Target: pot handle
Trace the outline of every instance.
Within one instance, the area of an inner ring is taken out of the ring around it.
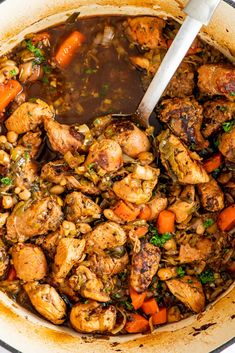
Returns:
[[[208,24],[214,12],[220,1],[221,0],[190,0],[184,9],[184,12],[190,16],[191,17],[206,25]]]

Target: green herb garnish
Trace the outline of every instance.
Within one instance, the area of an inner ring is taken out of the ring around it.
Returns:
[[[92,74],[97,72],[97,69],[89,68],[88,68],[84,70],[85,74],[89,74],[87,75]]]
[[[17,74],[16,69],[12,69],[14,70],[10,70],[10,72],[9,72],[11,76],[12,77],[16,75]]]
[[[92,170],[95,164],[96,163],[91,163],[87,165],[87,168],[90,170]]]
[[[225,112],[229,109],[227,107],[223,106],[217,106],[217,108],[216,106],[217,110],[219,110],[223,112]]]
[[[31,40],[26,40],[25,43],[26,41],[26,46],[29,51],[33,53],[35,57],[34,64],[38,64],[38,65],[45,61],[46,60],[41,50],[41,49],[38,48],[33,45]]]
[[[230,132],[233,127],[235,124],[235,120],[231,120],[233,121],[223,123],[222,126],[224,131],[226,132]]]
[[[212,219],[209,219],[205,220],[203,224],[205,228],[207,228],[214,224],[214,220]]]
[[[161,235],[160,236],[157,230],[154,226],[150,226],[149,228],[149,232],[153,235],[150,240],[150,243],[154,245],[159,247],[163,247],[163,246],[166,242],[172,238],[172,234],[167,232]]]
[[[185,270],[181,267],[183,266],[180,266],[176,268],[176,271],[179,277],[183,277],[185,274]]]
[[[51,72],[51,67],[48,65],[44,65],[43,68],[44,73],[46,74],[50,74]]]
[[[198,276],[202,284],[205,284],[210,283],[215,281],[213,280],[215,280],[213,271],[210,269],[208,269],[204,271]]]
[[[235,96],[235,91],[231,91],[229,94],[232,96]]]
[[[3,184],[7,186],[12,184],[12,179],[8,177],[2,177],[4,178],[0,178],[2,179],[0,180],[2,184]]]
[[[44,84],[49,84],[49,81],[47,76],[43,76],[42,81]]]
[[[24,154],[25,160],[28,161],[30,157],[29,153],[27,150]]]
[[[121,297],[120,293],[114,293],[113,296],[115,299],[120,299]]]

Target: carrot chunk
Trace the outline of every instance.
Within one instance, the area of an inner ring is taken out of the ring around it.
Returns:
[[[125,328],[128,333],[132,333],[145,332],[149,327],[149,322],[142,316],[138,314],[132,313],[129,315],[129,319],[125,326]]]
[[[139,210],[137,207],[130,205],[132,206],[127,205],[126,203],[121,200],[120,201],[119,200],[115,206],[114,205],[113,211],[117,216],[127,222],[132,221],[136,219],[140,211]]]
[[[204,169],[209,173],[213,172],[215,169],[219,168],[222,162],[222,155],[219,153],[217,153],[205,161],[203,163]]]
[[[157,302],[155,298],[152,298],[144,302],[142,306],[141,307],[141,308],[146,315],[152,315],[156,313],[157,312],[159,312],[159,308]]]
[[[148,231],[148,227],[146,226],[140,226],[135,230],[134,234],[139,238],[140,238],[145,235]]]
[[[232,229],[235,225],[235,204],[232,204],[232,205],[226,208],[221,211],[218,217],[217,223],[219,228],[223,231],[228,231]]]
[[[20,83],[18,81],[14,80],[9,80],[8,82],[4,84],[0,84],[0,112],[2,112],[7,106],[16,96],[16,95],[22,91],[22,87]]]
[[[60,46],[56,53],[55,58],[55,60],[60,67],[64,68],[69,65],[78,48],[81,46],[85,39],[84,35],[78,31],[74,31],[68,36]]]
[[[162,324],[163,324],[167,322],[167,312],[166,308],[160,308],[158,312],[157,312],[152,315],[152,321],[153,325]]]
[[[139,309],[143,304],[146,297],[147,292],[140,293],[136,292],[131,286],[130,288],[130,295],[132,303],[133,306],[135,310]]]
[[[148,205],[144,205],[144,206],[141,210],[138,217],[139,218],[143,220],[147,220],[146,221],[150,220],[151,216],[151,210],[149,206]]]
[[[157,227],[159,234],[163,234],[169,232],[169,233],[173,233],[175,229],[175,215],[172,211],[166,210],[164,210],[160,212],[160,213],[157,220]]]

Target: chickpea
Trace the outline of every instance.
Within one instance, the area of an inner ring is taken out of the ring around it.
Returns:
[[[60,185],[56,185],[52,187],[51,186],[50,193],[57,195],[58,195],[62,194],[65,190],[66,189],[62,186]]]
[[[170,267],[166,268],[162,268],[158,270],[157,274],[160,279],[160,280],[165,281],[172,278],[173,277],[177,276],[176,268],[172,267],[173,268]]]
[[[75,234],[76,232],[76,226],[73,222],[67,221],[63,221],[62,225],[64,232],[66,236],[70,234]]]
[[[0,144],[5,144],[7,142],[7,138],[3,135],[1,135],[0,138]]]
[[[3,196],[2,200],[2,204],[3,208],[7,209],[12,208],[14,204],[14,200],[11,196],[7,195],[6,195],[4,196]]]
[[[168,251],[171,250],[176,250],[176,242],[173,238],[171,239],[170,239],[163,245],[164,249]]]
[[[0,164],[6,166],[8,166],[10,163],[10,159],[9,155],[5,152],[6,151],[0,150]]]
[[[16,193],[14,194],[18,194],[22,191],[20,187],[16,187],[14,191]]]
[[[63,177],[60,183],[61,186],[65,186],[67,183],[66,179],[64,178]]]
[[[0,213],[0,228],[2,228],[6,222],[7,218],[8,218],[9,214],[8,212],[4,213]]]
[[[31,196],[31,192],[29,190],[25,189],[26,190],[21,191],[19,194],[20,199],[25,201],[29,200]]]
[[[17,133],[13,131],[9,131],[7,134],[7,139],[10,143],[14,143],[16,142],[18,138],[18,134]]]

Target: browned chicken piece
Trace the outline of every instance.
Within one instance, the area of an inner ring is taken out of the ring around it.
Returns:
[[[142,152],[146,152],[150,150],[150,143],[148,138],[146,134],[141,130],[133,123],[129,121],[117,121],[119,122],[114,122],[105,129],[105,135],[107,138],[115,140],[121,147],[124,153],[131,157],[135,158]]]
[[[41,244],[42,247],[46,252],[49,256],[50,258],[54,258],[59,240],[65,236],[64,231],[62,226],[54,232],[51,233],[45,236]]]
[[[196,209],[195,192],[195,187],[192,185],[187,185],[183,190],[179,197],[168,209],[174,213],[176,217],[176,222],[179,223],[186,222],[190,220],[192,216],[192,215]]]
[[[113,248],[124,245],[127,241],[127,237],[125,232],[120,225],[114,222],[108,221],[107,222],[101,223],[96,226],[92,231],[93,232],[88,233],[85,235],[86,243],[86,252],[91,253],[95,252],[96,249],[106,249]]]
[[[222,95],[226,96],[229,100],[234,101],[235,99],[235,68],[231,66],[218,64],[206,64],[199,67],[198,72],[198,86],[201,93],[211,96],[216,95]]]
[[[167,208],[167,204],[168,202],[166,197],[158,196],[157,194],[157,196],[152,199],[152,200],[148,202],[148,206],[149,206],[151,211],[151,215],[149,219],[150,221],[156,219],[160,212]]]
[[[217,99],[219,100],[205,102],[203,106],[203,114],[204,118],[203,122],[205,126],[202,130],[202,134],[203,134],[205,138],[207,138],[217,131],[218,129],[222,127],[222,123],[232,120],[234,115],[235,115],[235,102],[227,101],[223,99]]]
[[[199,280],[196,278],[192,276],[185,276],[182,278],[178,279],[171,279],[166,281],[166,283],[169,289],[174,296],[181,301],[188,307],[193,311],[197,313],[201,312],[204,309],[205,305],[205,297],[202,286]]]
[[[63,323],[65,319],[66,313],[66,305],[65,303],[56,290],[56,289],[48,284],[40,284],[37,282],[30,282],[23,285],[24,289],[27,293],[31,302],[34,307],[41,315],[54,324],[58,325]]]
[[[27,153],[26,151],[24,157],[19,157],[14,165],[12,165],[12,169],[16,176],[15,181],[15,185],[16,187],[20,187],[22,189],[26,188],[30,188],[33,182],[37,179],[38,175],[37,173],[38,169],[38,165],[27,157]]]
[[[82,149],[84,142],[86,138],[85,134],[79,131],[79,127],[61,124],[56,121],[52,119],[44,119],[44,127],[47,133],[48,138],[52,147],[54,151],[61,153],[63,155],[68,152],[74,152]]]
[[[6,248],[2,241],[0,241],[0,278],[4,277],[8,268],[9,264],[9,256]]]
[[[89,169],[91,168],[95,168],[99,167],[108,172],[116,171],[121,167],[123,162],[122,157],[122,150],[120,146],[117,142],[110,139],[104,139],[96,142],[90,147],[88,155],[85,162],[85,166]]]
[[[102,256],[95,254],[93,254],[88,260],[90,264],[91,262],[91,267],[98,277],[102,277],[103,275],[107,275],[112,276],[121,272],[124,271],[129,262],[128,254],[126,252],[122,257],[118,258],[116,258],[106,255],[108,256]]]
[[[13,131],[19,134],[22,134],[35,129],[38,125],[42,124],[46,117],[48,121],[52,119],[54,114],[48,105],[44,101],[37,99],[36,103],[26,102],[20,105],[6,121],[5,123],[6,127],[9,131]]]
[[[204,138],[201,133],[201,126],[203,118],[202,112],[202,108],[195,99],[186,97],[184,98],[177,98],[167,99],[162,101],[160,107],[160,120],[166,123],[175,135],[188,145],[193,145],[195,150],[200,150],[208,147],[209,143]]]
[[[101,192],[101,190],[91,181],[84,177],[80,178],[75,175],[68,175],[67,177],[66,175],[66,180],[67,184],[66,185],[69,190],[78,190],[82,192],[83,193],[90,195],[99,195]]]
[[[183,61],[172,78],[165,91],[164,92],[164,96],[166,96],[182,98],[186,96],[191,96],[193,93],[194,85],[195,87],[194,80],[194,68],[191,64],[184,62]]]
[[[23,136],[19,142],[21,145],[28,149],[29,152],[28,152],[31,158],[35,158],[37,155],[39,151],[42,141],[41,135],[41,131],[33,132],[30,131],[23,135]]]
[[[68,174],[69,168],[67,164],[62,159],[60,160],[52,161],[43,165],[42,169],[41,170],[41,177],[42,179],[52,183],[59,184],[64,179],[66,179],[66,175]]]
[[[116,311],[115,307],[111,305],[104,307],[101,304],[94,301],[90,301],[86,304],[78,303],[73,306],[70,315],[70,322],[72,326],[76,331],[81,332],[89,333],[96,332],[111,332],[115,325],[116,321]]]
[[[210,212],[216,212],[222,210],[224,207],[224,194],[217,182],[216,180],[211,177],[209,182],[197,185],[199,196],[200,194],[200,200],[202,205],[204,209]]]
[[[84,222],[89,222],[95,219],[99,219],[101,215],[102,211],[100,207],[93,201],[88,197],[79,192],[74,191],[66,196],[65,201],[65,215],[67,220],[69,221],[76,222],[80,221]]]
[[[78,263],[82,256],[85,248],[85,241],[83,238],[82,240],[73,238],[64,238],[60,239],[57,246],[56,253],[54,261],[53,272],[54,276],[52,277],[57,281],[59,281],[65,278],[74,265],[78,264]]]
[[[71,276],[69,280],[69,284],[73,290],[78,292],[85,298],[91,299],[100,302],[106,302],[110,300],[110,297],[104,291],[104,286],[101,280],[97,278],[95,274],[87,267],[81,264],[81,265],[76,268],[75,274]]]
[[[152,192],[158,181],[158,177],[160,173],[160,170],[146,165],[147,166],[135,165],[133,172],[128,175],[120,181],[116,181],[113,185],[113,190],[116,195],[123,200],[127,202],[138,204],[143,204],[149,201],[152,196]]]
[[[209,181],[209,177],[202,165],[199,161],[200,157],[195,153],[190,153],[190,152],[177,137],[170,133],[169,130],[165,130],[156,138],[159,143],[159,147],[160,155],[162,163],[170,175],[181,183],[184,184],[197,184],[207,182]]]
[[[212,250],[212,244],[211,240],[204,238],[202,239],[201,239],[196,243],[195,247],[191,247],[188,243],[184,245],[185,244],[180,245],[179,255],[179,259],[180,263],[190,263],[196,261],[206,260],[210,254]]]
[[[219,143],[218,147],[220,151],[227,159],[229,161],[233,163],[235,163],[235,125],[229,132],[223,133],[219,141]]]
[[[40,235],[47,234],[51,230],[57,229],[62,219],[62,213],[61,208],[57,202],[56,198],[51,197],[47,197],[40,200],[36,200],[31,202],[21,202],[16,205],[13,211],[7,220],[7,225],[6,223],[7,231],[6,238],[9,242],[13,243],[18,242],[23,242],[27,240],[32,237]]]
[[[164,38],[162,35],[162,31],[165,26],[165,21],[159,18],[153,17],[149,17],[140,17],[130,18],[127,20],[127,24],[126,33],[130,41],[146,49],[162,48],[166,48],[166,43]]]
[[[44,254],[41,248],[32,244],[16,244],[12,249],[12,258],[14,267],[18,278],[26,282],[34,281],[36,280],[40,280],[44,278],[47,272],[47,262]]]
[[[152,244],[144,242],[141,243],[141,248],[139,253],[135,253],[132,255],[132,259],[130,279],[130,284],[133,289],[135,289],[139,294],[147,289],[151,282],[153,277],[157,272],[161,256],[160,249]]]

